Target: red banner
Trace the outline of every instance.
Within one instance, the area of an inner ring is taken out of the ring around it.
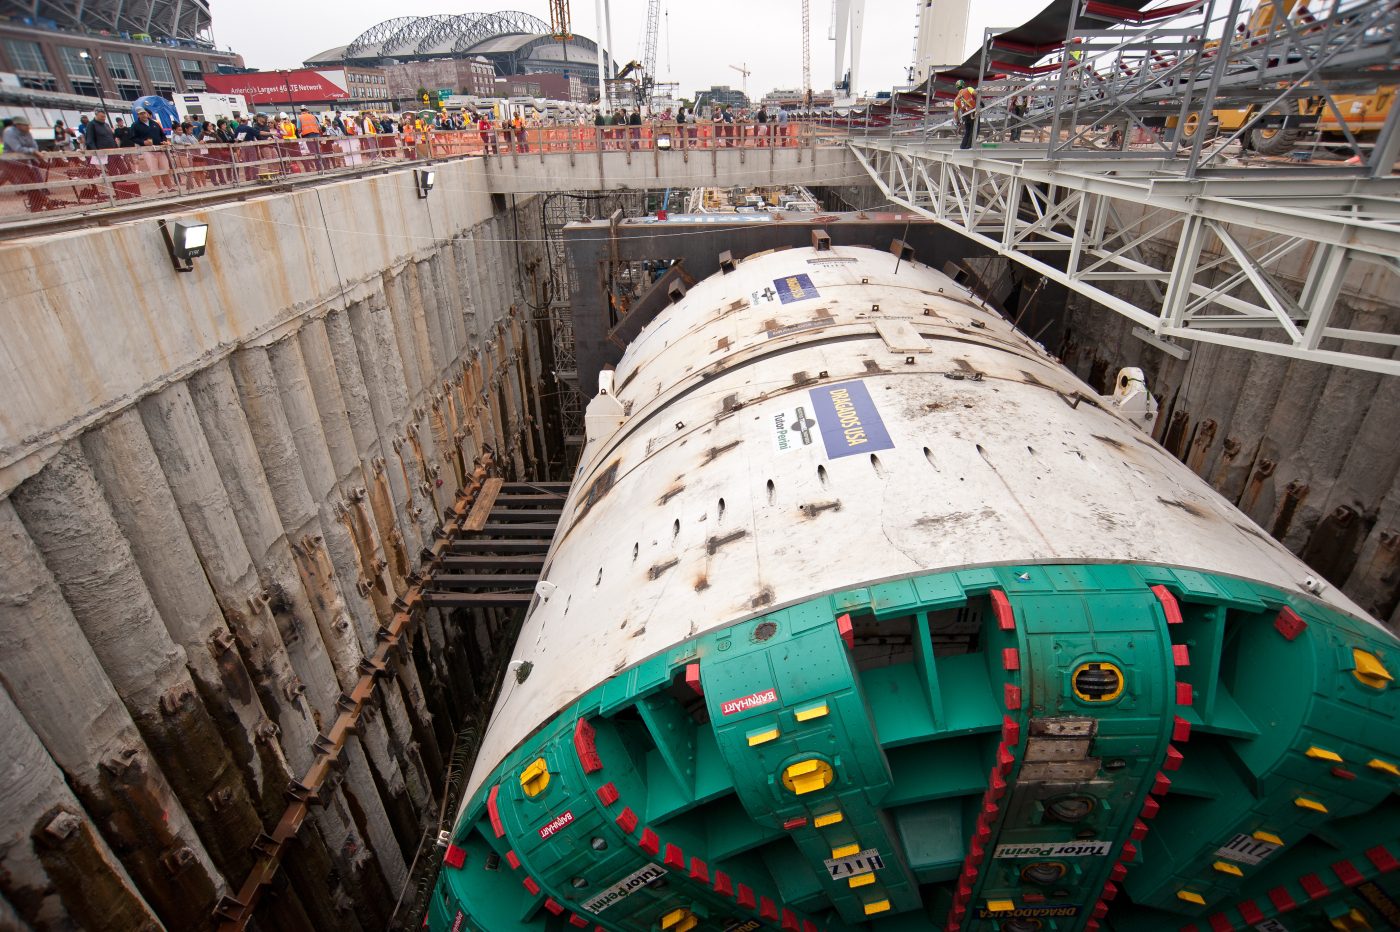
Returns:
[[[346,72],[342,69],[320,70],[293,70],[259,72],[244,74],[205,74],[204,79],[210,92],[242,95],[252,104],[307,103],[346,99],[350,96],[347,87]]]

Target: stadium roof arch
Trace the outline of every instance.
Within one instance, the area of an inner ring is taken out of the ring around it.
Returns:
[[[0,14],[19,20],[51,21],[64,30],[103,32],[133,36],[142,35],[186,41],[211,46],[211,14],[208,0],[85,0],[78,2],[61,0],[0,0]]]
[[[548,23],[531,14],[509,10],[490,13],[444,14],[396,17],[382,22],[366,30],[345,46],[330,49],[308,60],[312,65],[340,62],[368,65],[390,59],[402,61],[454,57],[501,50],[505,44],[497,40],[514,37],[520,41],[507,44],[518,53],[535,40],[555,41]],[[572,36],[568,44],[581,52],[594,53],[597,47],[592,41],[580,36]]]

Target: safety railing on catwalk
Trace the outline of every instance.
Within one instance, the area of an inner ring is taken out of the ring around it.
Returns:
[[[683,124],[651,122],[640,125],[495,127],[364,136],[281,139],[225,145],[206,144],[57,152],[0,154],[0,223],[21,221],[32,216],[84,212],[166,197],[209,194],[382,168],[388,163],[408,163],[471,156],[517,157],[561,153],[684,151],[735,148],[757,149],[843,145],[841,134],[805,123],[700,122]]]

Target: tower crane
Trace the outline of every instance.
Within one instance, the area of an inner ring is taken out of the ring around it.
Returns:
[[[654,96],[653,91],[656,81],[656,67],[660,9],[660,0],[649,0],[648,4],[642,67],[643,72],[639,80],[639,102],[643,102],[648,106],[654,106]]]
[[[740,66],[731,65],[727,66],[740,73],[742,77],[741,87],[741,91],[747,100],[746,81],[751,72],[747,67],[746,63]]]
[[[810,42],[810,0],[801,0],[802,30],[802,85],[804,104],[810,107],[812,93]]]
[[[566,44],[572,37],[571,26],[570,0],[550,0],[550,13],[551,33],[552,37]]]

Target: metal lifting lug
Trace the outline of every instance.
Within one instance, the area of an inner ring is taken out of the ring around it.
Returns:
[[[355,487],[350,494],[350,500],[355,503],[361,503],[367,498],[367,489],[364,487]]]
[[[64,841],[71,837],[81,827],[81,819],[75,814],[59,809],[44,826],[43,831],[46,836],[56,841]]]
[[[368,579],[362,578],[357,580],[356,585],[356,593],[362,598],[367,598],[372,588],[371,582]]]
[[[197,861],[197,859],[192,849],[187,846],[179,846],[166,850],[160,857],[160,862],[167,872],[173,875],[178,873]]]
[[[163,715],[172,716],[188,705],[194,694],[192,686],[186,683],[182,683],[172,687],[164,692],[159,699],[159,705]]]
[[[287,678],[283,683],[283,692],[288,701],[295,702],[299,700],[306,692],[306,688],[304,684],[297,676],[293,675]]]
[[[336,707],[341,711],[347,713],[353,713],[356,709],[356,702],[349,693],[342,691],[337,698],[336,703]]]
[[[255,734],[258,740],[273,742],[281,735],[280,727],[274,722],[265,718],[255,727]]]
[[[125,774],[138,766],[140,758],[140,752],[138,748],[132,747],[127,747],[120,750],[116,754],[102,762],[103,769],[116,776]]]
[[[227,808],[232,802],[234,798],[234,792],[231,787],[223,786],[215,789],[206,794],[206,798],[214,812],[219,812]]]
[[[312,743],[312,748],[314,752],[320,755],[329,756],[336,752],[336,748],[333,742],[324,735],[318,734]]]
[[[215,654],[223,654],[228,652],[234,648],[236,642],[233,633],[226,628],[221,628],[209,637],[210,644]]]

